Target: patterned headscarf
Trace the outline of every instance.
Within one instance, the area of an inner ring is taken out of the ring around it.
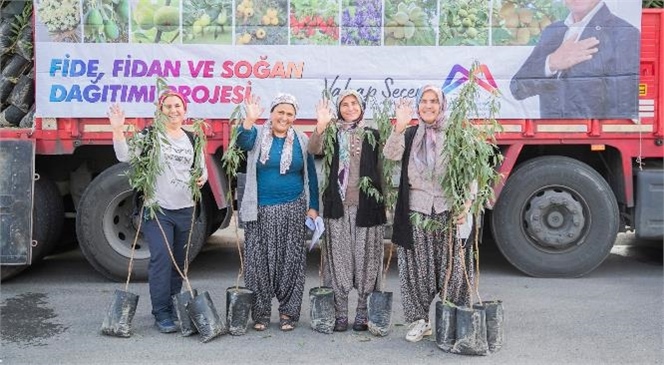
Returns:
[[[350,143],[349,138],[353,137],[348,134],[354,133],[357,127],[362,125],[365,108],[364,100],[359,92],[351,89],[348,89],[341,92],[338,97],[336,103],[338,119],[337,138],[339,146],[339,161],[338,178],[339,192],[342,200],[345,200],[345,196],[348,184],[350,169]],[[343,100],[348,96],[354,96],[360,107],[360,114],[357,120],[347,121],[342,119],[340,107]]]
[[[282,104],[288,104],[292,106],[295,110],[295,114],[296,116],[299,108],[299,106],[296,99],[293,95],[286,93],[279,93],[272,101],[270,107],[270,113],[274,110],[277,105]]]
[[[440,88],[434,85],[424,85],[418,92],[416,99],[417,105],[416,104],[419,121],[419,129],[414,138],[412,148],[414,152],[414,161],[418,170],[422,173],[428,172],[430,177],[433,177],[437,165],[437,161],[440,150],[436,145],[439,133],[444,130],[445,122],[445,113],[447,102],[445,96]],[[435,93],[439,103],[439,113],[436,119],[433,123],[428,123],[423,120],[419,112],[419,104],[425,92],[430,91]]]
[[[184,110],[186,111],[187,109],[187,102],[184,96],[181,94],[175,91],[171,90],[165,90],[160,96],[158,100],[158,106],[161,111],[164,101],[167,97],[174,96],[178,97],[182,102]]]
[[[295,136],[294,128],[292,126],[288,129],[281,153],[280,164],[280,174],[285,174],[288,170],[292,162],[293,144]],[[270,117],[264,126],[260,138],[260,150],[259,161],[264,165],[268,160],[271,147],[274,137],[272,130],[272,121]],[[273,100],[270,107],[270,112],[273,112],[276,106],[280,104],[289,104],[293,107],[297,116],[298,104],[294,96],[290,94],[280,93]]]
[[[357,124],[362,121],[364,115],[365,109],[365,103],[363,98],[361,94],[355,90],[349,89],[342,91],[339,95],[336,104],[337,110],[337,114],[341,120],[341,112],[340,107],[342,102],[344,98],[350,95],[354,96],[358,102],[361,110],[361,114],[357,120],[351,121],[340,120],[340,122],[351,123]]]

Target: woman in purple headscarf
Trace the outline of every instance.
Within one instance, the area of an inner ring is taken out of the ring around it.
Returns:
[[[443,287],[448,259],[449,245],[454,245],[452,254],[455,260],[447,287],[447,300],[457,305],[469,305],[470,294],[462,264],[456,260],[466,257],[465,267],[472,283],[473,264],[471,251],[463,255],[456,254],[461,250],[471,250],[471,244],[466,249],[461,246],[461,240],[452,239],[443,228],[449,226],[449,219],[454,219],[457,225],[466,225],[466,213],[455,217],[449,216],[452,203],[445,195],[441,186],[441,181],[446,172],[448,157],[444,151],[446,122],[446,99],[440,88],[432,85],[426,85],[420,89],[417,99],[417,112],[419,123],[415,126],[409,126],[413,112],[412,100],[402,99],[396,102],[396,124],[384,147],[384,156],[388,159],[402,162],[401,177],[395,213],[392,240],[398,247],[398,264],[404,312],[407,321],[412,323],[406,338],[409,342],[416,342],[433,333],[428,319],[430,304]],[[412,215],[418,215],[420,219],[436,222],[434,229],[426,229],[411,222]],[[471,205],[468,200],[466,209]]]
[[[336,320],[334,331],[346,331],[348,326],[348,294],[354,287],[358,292],[358,300],[353,327],[354,331],[364,331],[368,330],[367,301],[368,295],[379,286],[382,274],[384,224],[386,220],[384,201],[371,194],[368,189],[382,197],[382,179],[378,131],[365,126],[363,117],[365,108],[363,97],[356,90],[345,90],[339,94],[336,104],[338,119],[331,124],[334,118],[327,100],[322,100],[317,106],[317,126],[311,136],[308,149],[310,153],[323,154],[325,142],[332,146],[331,163],[323,195],[323,214],[325,218],[329,243],[325,250],[324,267],[323,271],[326,284],[332,286],[334,291]],[[336,132],[331,140],[325,140],[326,129],[336,125]],[[371,187],[363,189],[359,187],[362,180]]]

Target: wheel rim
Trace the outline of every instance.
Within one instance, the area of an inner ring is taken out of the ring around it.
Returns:
[[[587,233],[589,220],[587,204],[583,201],[579,195],[572,191],[563,187],[546,187],[532,195],[522,212],[523,226],[532,244],[540,249],[553,252],[567,251],[578,246]]]
[[[133,208],[131,200],[132,191],[128,190],[117,195],[110,201],[104,213],[103,220],[103,228],[105,236],[113,250],[119,254],[128,258],[131,256],[131,248],[136,232],[136,228],[132,218]],[[136,245],[134,259],[148,259],[150,255],[148,247],[141,234]]]

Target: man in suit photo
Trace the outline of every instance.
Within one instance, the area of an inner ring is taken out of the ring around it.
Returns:
[[[510,89],[516,101],[539,95],[540,118],[636,118],[638,113],[639,50],[640,40],[640,31],[623,19],[613,14],[602,0],[563,0],[570,13],[566,19],[553,23],[543,30],[540,40],[524,63],[511,80]]]

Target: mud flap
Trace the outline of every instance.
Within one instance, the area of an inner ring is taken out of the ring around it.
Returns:
[[[35,145],[33,140],[25,139],[4,139],[0,145],[0,264],[5,265],[26,265],[31,263],[32,224],[34,165]]]

